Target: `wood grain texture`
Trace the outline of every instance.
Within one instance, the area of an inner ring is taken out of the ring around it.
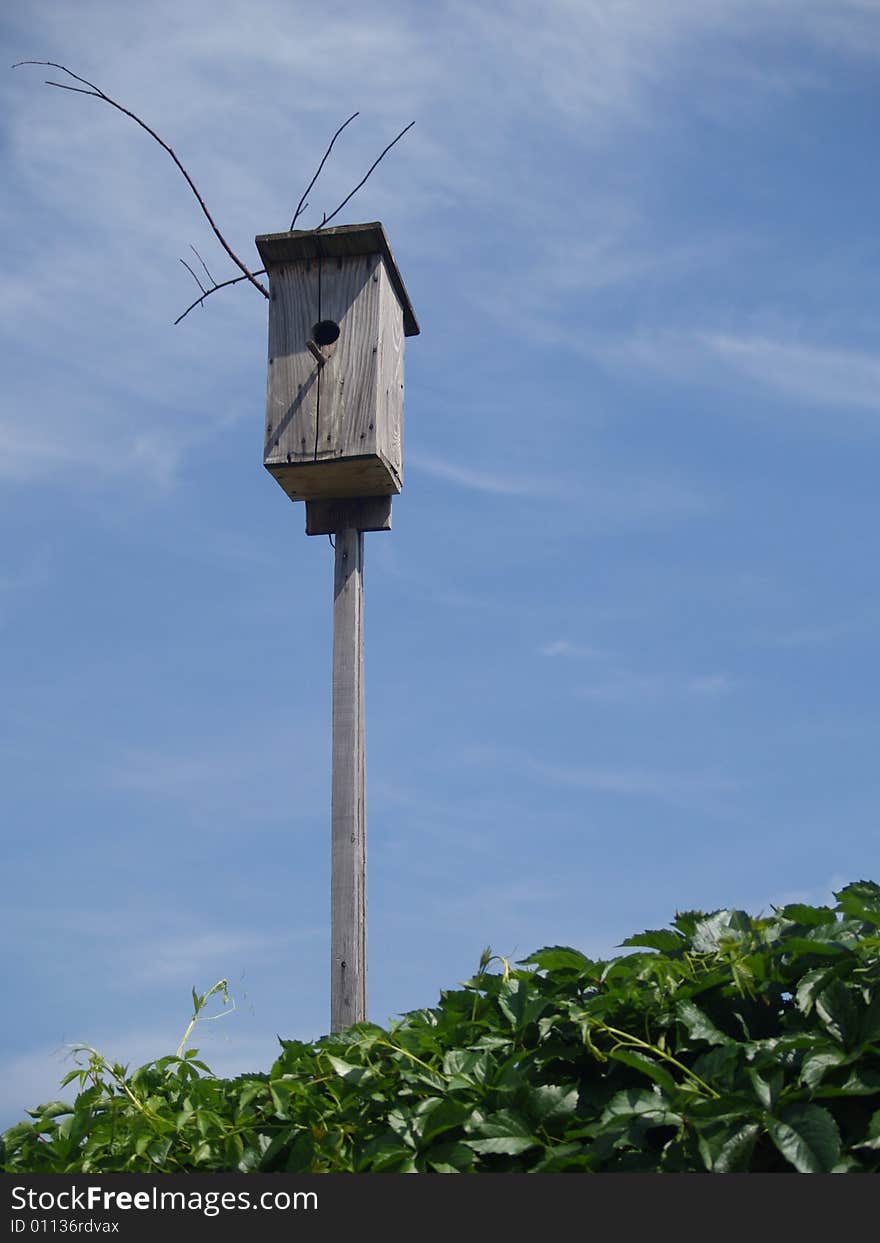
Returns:
[[[396,292],[384,267],[377,274],[379,278],[379,297],[378,369],[376,403],[377,452],[388,463],[396,478],[397,492],[402,488],[403,478],[404,370],[404,337],[401,307]]]
[[[293,501],[350,497],[391,495],[399,490],[395,473],[381,457],[373,455],[362,459],[351,459],[302,464],[295,466],[268,464],[267,468]]]
[[[317,406],[317,459],[350,457],[377,452],[377,352],[380,324],[380,255],[358,256],[343,259],[321,260],[319,318],[332,320],[340,325],[340,333],[333,356],[319,372]]]
[[[380,253],[303,260],[270,268],[269,353],[264,464],[293,500],[390,494],[400,491],[402,478],[403,334],[402,308]],[[328,319],[339,325],[339,338],[326,350],[327,360],[316,359],[309,345],[317,322]]]
[[[350,527],[336,533],[333,626],[331,866],[331,1032],[340,1031],[366,1018],[366,818],[363,637],[363,534]]]

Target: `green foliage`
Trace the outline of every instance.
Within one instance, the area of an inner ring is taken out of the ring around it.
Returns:
[[[7,1172],[498,1172],[513,1171],[880,1172],[880,886],[860,880],[836,894],[836,908],[794,904],[757,919],[737,910],[679,913],[668,930],[642,932],[623,943],[633,953],[597,962],[568,947],[545,947],[514,967],[485,950],[476,976],[442,995],[437,1006],[404,1015],[386,1029],[367,1023],[312,1043],[285,1040],[270,1072],[219,1080],[184,1045],[208,998],[226,989],[223,981],[194,1001],[193,1018],[177,1053],[129,1072],[88,1049],[88,1063],[66,1077],[81,1089],[72,1107],[57,1101],[41,1106],[0,1138],[0,1166]]]

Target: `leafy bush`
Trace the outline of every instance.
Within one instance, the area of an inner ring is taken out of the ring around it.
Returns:
[[[0,1163],[6,1172],[193,1171],[325,1172],[684,1171],[839,1172],[880,1171],[880,886],[860,880],[836,894],[837,907],[790,905],[758,919],[736,910],[678,913],[669,929],[640,933],[623,943],[632,953],[599,963],[568,947],[543,948],[515,967],[485,951],[476,977],[442,995],[436,1007],[408,1013],[385,1029],[368,1023],[313,1043],[281,1040],[281,1054],[268,1073],[217,1080],[191,1051],[167,1057],[129,1073],[90,1050],[88,1065],[67,1075],[81,1087],[73,1107],[56,1102],[41,1107],[0,1139]],[[207,998],[194,995],[194,1022]]]

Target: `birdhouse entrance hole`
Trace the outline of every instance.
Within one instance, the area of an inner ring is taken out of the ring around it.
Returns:
[[[311,337],[318,346],[324,347],[335,343],[339,337],[340,333],[340,329],[339,324],[332,320],[321,320],[312,326]]]

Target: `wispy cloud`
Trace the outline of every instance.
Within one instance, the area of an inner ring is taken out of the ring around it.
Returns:
[[[684,772],[667,769],[626,764],[620,765],[561,764],[548,762],[537,756],[518,750],[492,746],[471,747],[464,758],[469,763],[499,768],[553,787],[581,789],[614,796],[653,799],[676,806],[698,808],[705,813],[726,814],[730,797],[742,788],[740,781],[717,771]]]
[[[694,800],[721,799],[735,792],[740,787],[737,781],[716,773],[687,773],[626,767],[559,766],[530,760],[527,768],[537,777],[551,785],[572,787],[627,797],[647,797],[674,804],[692,804]]]
[[[641,705],[673,699],[687,698],[708,700],[727,695],[732,689],[731,679],[725,674],[712,674],[693,677],[664,674],[641,674],[626,670],[619,669],[610,671],[590,683],[580,684],[572,691],[577,697],[602,702],[623,705]]]
[[[812,404],[831,407],[848,406],[880,411],[880,355],[762,338],[739,337],[722,334],[709,334],[698,338],[706,350],[752,379],[784,394]]]
[[[595,658],[600,657],[604,654],[598,649],[591,646],[573,642],[567,639],[556,639],[541,646],[540,650],[543,655],[554,657],[561,656],[579,658]]]
[[[315,738],[308,730],[285,727],[256,738],[218,736],[199,745],[129,748],[119,751],[92,778],[103,788],[137,794],[156,801],[176,804],[197,821],[220,828],[245,811],[252,823],[270,824],[291,820],[291,808],[278,792],[293,780],[297,782],[296,820],[304,824],[323,802],[322,774],[327,762],[318,749]]]
[[[707,513],[716,507],[717,501],[685,479],[666,472],[638,472],[606,466],[575,472],[567,462],[554,474],[535,471],[529,473],[484,471],[459,465],[429,452],[410,453],[409,460],[415,470],[466,489],[492,495],[539,497],[556,505],[577,505],[580,523],[587,529],[591,526],[641,526],[647,523],[684,521]]]
[[[773,394],[797,401],[801,406],[818,411],[848,411],[852,428],[854,412],[880,410],[880,354],[766,336],[738,335],[730,332],[678,331],[641,331],[628,337],[583,342],[584,353],[617,371],[648,376],[659,373],[676,382],[696,383],[702,386],[728,388],[733,373]],[[872,416],[870,426],[876,425]]]
[[[128,982],[149,985],[172,981],[190,982],[194,980],[206,981],[210,975],[220,979],[247,964],[259,963],[263,967],[268,963],[288,956],[290,946],[296,942],[308,942],[317,933],[300,927],[295,934],[278,935],[269,933],[263,934],[240,928],[225,927],[212,929],[200,928],[191,932],[151,939],[145,947],[146,952],[132,960],[131,951],[137,948],[130,944],[126,958],[126,974]]]
[[[455,484],[466,489],[496,495],[552,495],[559,491],[558,482],[548,479],[543,481],[512,474],[502,474],[460,466],[429,454],[421,453],[409,453],[408,464],[417,471]]]
[[[685,674],[638,672],[619,666],[608,654],[597,648],[559,638],[540,647],[542,655],[589,661],[592,680],[587,682],[579,681],[572,686],[572,693],[578,697],[618,704],[642,704],[672,698],[689,698],[715,699],[727,694],[733,689],[734,683],[730,676],[724,673]]]
[[[878,618],[876,610],[870,610],[865,615],[832,622],[793,626],[789,629],[769,635],[762,640],[772,646],[787,648],[796,648],[832,645],[850,639],[854,636],[875,630]]]

